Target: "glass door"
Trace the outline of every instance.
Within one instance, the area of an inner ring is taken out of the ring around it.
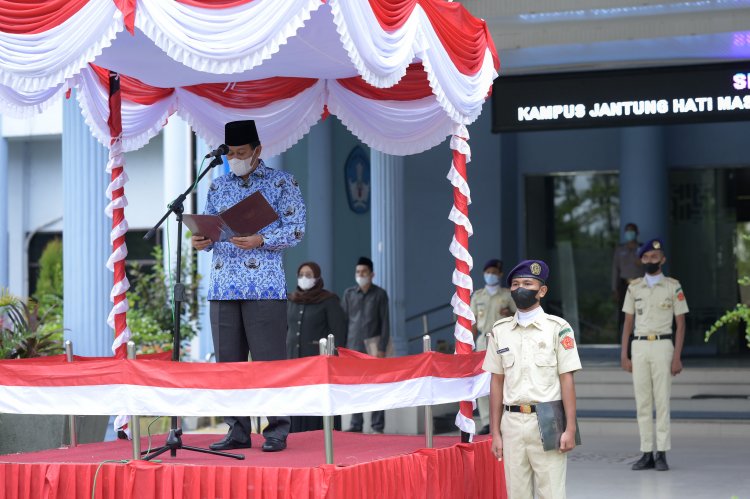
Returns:
[[[578,333],[578,341],[583,344],[619,344],[619,334],[617,330],[617,305],[612,296],[610,283],[613,251],[619,240],[619,185],[617,173],[604,172],[534,176],[526,177],[525,199],[526,203],[526,236],[528,257],[544,259],[551,265],[551,289],[544,303],[545,309],[551,313],[564,317]]]

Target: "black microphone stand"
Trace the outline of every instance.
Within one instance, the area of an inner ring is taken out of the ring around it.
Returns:
[[[172,361],[180,362],[180,349],[181,337],[180,332],[182,303],[187,300],[185,288],[181,281],[182,233],[183,223],[184,201],[191,193],[200,180],[215,166],[222,163],[222,157],[217,155],[193,183],[168,206],[168,210],[153,228],[143,238],[147,240],[151,239],[159,228],[172,212],[176,215],[177,223],[177,246],[176,275],[173,293],[174,301],[174,312]],[[172,457],[176,457],[178,449],[204,453],[244,460],[245,456],[241,454],[234,454],[202,448],[184,445],[181,438],[182,434],[182,429],[178,427],[177,416],[171,416],[171,427],[165,445],[149,451],[143,451],[143,460],[150,460],[169,450]]]

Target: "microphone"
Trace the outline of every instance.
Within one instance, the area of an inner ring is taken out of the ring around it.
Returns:
[[[224,144],[222,144],[214,150],[209,153],[205,155],[205,159],[212,157],[217,157],[228,154],[229,150],[228,146]]]

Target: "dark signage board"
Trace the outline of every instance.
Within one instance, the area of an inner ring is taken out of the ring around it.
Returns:
[[[616,126],[653,125],[750,120],[750,61],[717,64],[604,71],[498,77],[494,83],[492,96],[493,132],[508,132]]]

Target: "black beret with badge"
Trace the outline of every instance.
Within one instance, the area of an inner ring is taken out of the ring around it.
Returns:
[[[493,267],[498,269],[501,273],[502,272],[503,264],[501,260],[497,259],[489,259],[491,260],[487,261],[483,268],[484,272],[485,271],[489,268]]]
[[[525,278],[533,278],[538,280],[545,284],[549,276],[549,269],[546,263],[540,260],[524,260],[515,266],[509,273],[507,277],[507,283],[510,287],[513,278],[527,277]]]
[[[637,254],[639,258],[642,258],[645,253],[649,251],[657,250],[664,251],[664,246],[662,240],[659,238],[655,238],[648,241],[641,246],[638,250]]]

